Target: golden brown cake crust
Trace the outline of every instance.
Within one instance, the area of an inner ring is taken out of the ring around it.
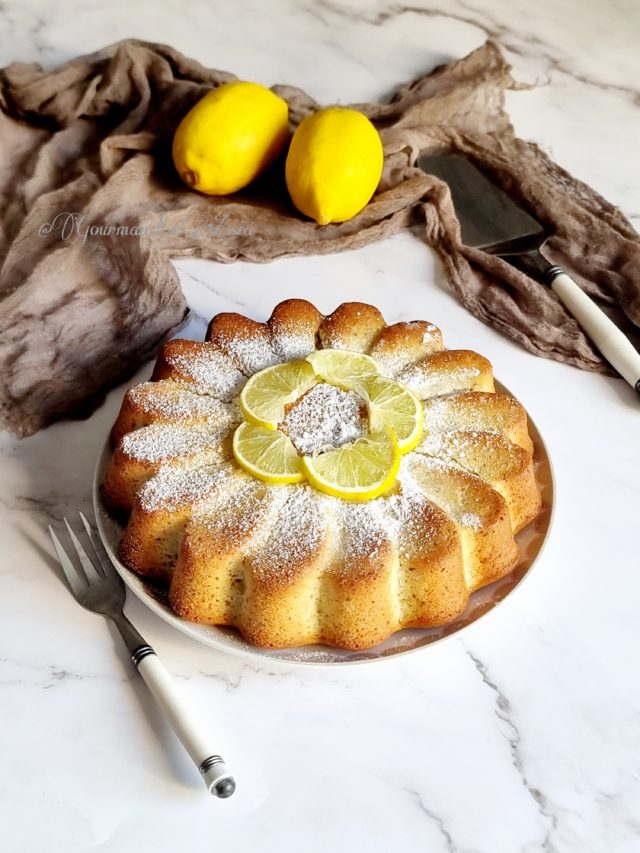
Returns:
[[[427,321],[413,321],[411,322],[401,322],[383,327],[381,331],[369,349],[369,354],[375,358],[389,376],[395,376],[405,367],[442,350],[443,345],[441,330]]]
[[[331,314],[324,318],[318,330],[319,341],[321,348],[334,348],[345,349],[360,352],[367,352],[378,335],[385,328],[385,321],[379,310],[373,306],[364,303],[350,302],[341,305]]]
[[[163,346],[150,381],[128,390],[112,432],[114,451],[101,488],[110,507],[130,515],[120,546],[120,558],[136,572],[168,583],[170,603],[179,615],[192,621],[237,627],[251,643],[275,647],[323,643],[349,649],[371,648],[402,627],[427,627],[444,624],[463,612],[473,591],[509,573],[519,556],[514,537],[541,509],[525,410],[509,396],[495,393],[491,363],[471,350],[445,350],[441,330],[424,320],[387,325],[377,308],[363,303],[347,302],[325,317],[307,300],[291,299],[277,305],[264,324],[235,313],[219,314],[210,322],[205,342],[173,340]],[[231,453],[231,436],[241,417],[237,397],[248,377],[267,366],[304,357],[317,348],[347,349],[371,355],[381,373],[408,386],[423,403],[424,433],[417,447],[403,457],[397,482],[385,495],[358,505],[322,494],[307,483],[270,487],[239,468]]]

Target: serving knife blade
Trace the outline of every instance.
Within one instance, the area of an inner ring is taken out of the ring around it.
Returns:
[[[455,212],[460,224],[462,242],[466,245],[501,257],[547,284],[574,317],[611,365],[640,393],[640,355],[625,335],[570,277],[562,267],[550,263],[541,252],[548,235],[543,225],[483,173],[468,159],[453,153],[425,154],[418,157],[418,165],[427,173],[445,182],[449,187]]]

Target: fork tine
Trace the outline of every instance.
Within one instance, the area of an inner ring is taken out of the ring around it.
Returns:
[[[68,520],[64,517],[64,521],[70,536],[73,545],[76,551],[88,582],[91,584],[101,579],[101,575],[99,574],[80,541],[74,532]]]
[[[92,526],[85,516],[82,511],[79,511],[79,515],[96,558],[98,563],[97,569],[99,573],[106,577],[109,573],[109,569],[102,557],[99,547],[94,538]],[[102,543],[100,543],[100,547],[103,548]]]
[[[62,569],[68,583],[73,593],[77,597],[83,590],[85,585],[81,579],[76,568],[71,561],[59,540],[51,525],[49,525],[49,531]]]

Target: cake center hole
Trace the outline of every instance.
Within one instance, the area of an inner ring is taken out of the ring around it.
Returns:
[[[368,433],[368,417],[366,405],[358,395],[351,391],[346,391],[325,383],[318,383],[285,409],[285,415],[280,427],[289,437],[300,454],[305,455],[315,455],[325,450],[336,448],[354,441]]]

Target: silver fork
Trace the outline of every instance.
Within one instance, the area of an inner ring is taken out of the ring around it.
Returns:
[[[51,526],[49,530],[59,561],[74,596],[83,607],[112,620],[124,640],[133,662],[156,700],[165,713],[173,730],[198,768],[210,793],[222,799],[231,796],[235,789],[235,780],[223,759],[210,748],[209,738],[203,727],[196,719],[181,696],[175,683],[154,652],[124,614],[125,592],[124,582],[115,570],[106,552],[85,516],[80,511],[80,516],[86,535],[86,549],[65,517],[64,521],[80,565],[75,566]]]

